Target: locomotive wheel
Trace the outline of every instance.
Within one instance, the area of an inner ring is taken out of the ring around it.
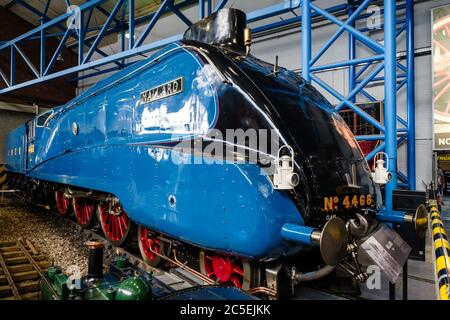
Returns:
[[[56,208],[58,213],[62,216],[67,216],[69,212],[69,199],[66,198],[65,195],[64,191],[56,190],[55,192]]]
[[[94,221],[94,217],[95,205],[94,201],[86,198],[74,197],[72,203],[76,219],[79,225],[83,228],[88,228],[92,226]]]
[[[132,222],[127,215],[120,204],[113,205],[110,211],[108,202],[101,202],[97,207],[97,215],[104,235],[109,242],[116,246],[124,245],[130,234],[130,231],[132,227]]]
[[[155,267],[159,265],[163,262],[161,257],[153,252],[160,253],[164,253],[164,242],[159,239],[155,236],[149,233],[147,228],[139,225],[138,230],[139,247],[141,255],[146,263],[151,266]]]
[[[246,290],[259,286],[260,281],[259,272],[259,268],[246,261],[241,258],[233,256],[227,256],[207,251],[201,250],[199,259],[200,267],[200,271],[211,279],[222,285],[227,285]]]

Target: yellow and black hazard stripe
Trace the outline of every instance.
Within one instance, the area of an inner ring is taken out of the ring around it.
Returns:
[[[8,189],[7,182],[7,176],[6,167],[4,165],[0,165],[0,190],[3,190]]]
[[[432,232],[435,256],[436,261],[435,262],[438,290],[438,295],[441,300],[450,300],[450,247],[444,225],[439,212],[436,201],[430,201],[430,210],[431,228]]]

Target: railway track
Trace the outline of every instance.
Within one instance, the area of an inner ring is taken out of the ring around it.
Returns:
[[[42,273],[47,271],[47,268],[52,264],[36,248],[30,240],[18,239],[15,241],[6,241],[0,242],[0,300],[34,300],[39,298],[40,283]]]

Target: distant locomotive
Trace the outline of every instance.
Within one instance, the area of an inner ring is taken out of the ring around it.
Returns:
[[[7,145],[7,167],[11,186],[35,201],[53,203],[62,216],[73,210],[79,223],[89,229],[97,218],[106,238],[115,245],[123,245],[137,225],[139,245],[143,257],[150,265],[159,265],[168,256],[180,259],[220,283],[247,289],[276,283],[269,274],[274,269],[277,276],[298,263],[302,272],[315,272],[315,278],[325,275],[349,255],[348,242],[368,236],[376,224],[377,188],[358,145],[345,123],[321,94],[294,72],[260,61],[249,54],[249,34],[244,13],[233,9],[224,9],[188,29],[183,41],[172,44],[150,57],[100,82],[70,102],[38,116],[9,134]],[[209,147],[214,138],[210,133],[212,129],[224,132],[229,129],[264,130],[275,133],[268,138],[281,140],[281,150],[256,150],[247,144],[232,144],[234,158],[219,162],[197,164],[198,152]],[[279,152],[281,157],[269,157],[269,163],[276,163],[274,173],[266,169],[267,161],[250,161],[250,153],[271,155]],[[291,173],[283,177],[281,161]],[[190,143],[191,147],[181,149],[180,141]],[[317,271],[317,265],[325,266]]]

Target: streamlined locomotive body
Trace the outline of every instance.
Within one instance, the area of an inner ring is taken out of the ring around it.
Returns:
[[[304,249],[317,247],[325,264],[337,265],[346,255],[349,238],[366,236],[370,231],[376,207],[376,188],[367,164],[352,134],[342,119],[320,93],[295,73],[261,61],[245,52],[248,48],[239,45],[245,32],[238,28],[228,33],[230,41],[225,42],[217,36],[210,39],[205,26],[213,27],[225,19],[233,26],[245,24],[245,15],[235,10],[224,10],[188,30],[184,39],[100,82],[70,102],[39,116],[8,134],[7,168],[17,189],[27,189],[41,200],[53,202],[62,216],[73,209],[80,224],[88,228],[97,217],[108,240],[119,246],[132,234],[134,224],[138,225],[139,242],[142,254],[149,263],[156,265],[162,256],[173,254],[173,248],[180,244],[198,249],[197,266],[203,273],[220,282],[247,288],[260,285],[263,278],[253,279],[262,264],[281,260],[287,256],[294,257]],[[281,190],[273,185],[273,176],[279,165],[278,152],[285,146],[292,151],[290,164],[296,178],[289,189]],[[259,144],[255,147],[245,142],[226,141],[226,131],[258,132]],[[232,148],[231,157],[221,158],[217,149],[208,153],[218,142]],[[279,141],[277,150],[261,148],[261,131],[268,134],[266,141]],[[252,153],[258,155],[257,161],[250,161]]]

